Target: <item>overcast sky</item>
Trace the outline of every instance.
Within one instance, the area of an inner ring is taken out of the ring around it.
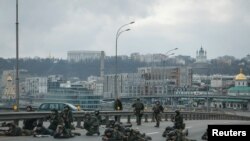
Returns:
[[[207,52],[209,59],[215,58],[219,56],[230,55],[241,58],[250,53],[250,0],[19,0],[19,41],[20,57],[32,57],[36,56],[43,57],[48,57],[50,53],[54,57],[66,59],[68,50],[84,50],[105,51],[107,56],[111,56],[115,55],[115,38],[117,30],[121,25],[134,21],[135,23],[124,28],[130,28],[130,31],[122,33],[118,41],[118,55],[129,55],[134,52],[139,52],[140,54],[159,53],[165,53],[169,50],[177,47],[176,55],[186,55],[196,57],[196,51],[202,46]],[[7,58],[11,58],[15,57],[15,12],[16,0],[0,0],[0,57]]]

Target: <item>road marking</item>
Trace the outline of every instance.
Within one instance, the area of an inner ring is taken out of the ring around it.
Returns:
[[[158,134],[160,132],[153,132],[149,133],[145,133],[148,135],[154,134]]]

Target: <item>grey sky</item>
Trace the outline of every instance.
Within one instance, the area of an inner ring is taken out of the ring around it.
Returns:
[[[118,44],[118,55],[124,54],[128,55],[134,52],[138,52],[142,54],[155,53],[163,53],[176,47],[180,48],[174,52],[178,55],[189,55],[193,57],[201,45],[207,50],[209,59],[227,55],[232,55],[240,59],[250,53],[250,0],[19,0],[20,57],[32,57],[36,56],[43,57],[48,57],[50,53],[53,57],[66,58],[67,51],[72,50],[104,50],[108,56],[115,55],[115,35],[118,28],[122,25],[135,20],[135,24],[128,26],[131,30],[122,34],[119,39]],[[15,0],[0,0],[0,57],[9,58],[15,57]]]

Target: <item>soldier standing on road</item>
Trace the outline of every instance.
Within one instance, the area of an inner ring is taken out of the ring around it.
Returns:
[[[123,110],[123,106],[121,100],[117,97],[114,103],[114,109],[115,111],[119,111]],[[121,119],[117,119],[120,117],[116,116],[115,117],[115,121],[119,121]]]
[[[65,125],[66,130],[67,129],[71,129],[71,125],[73,121],[73,116],[72,111],[71,111],[69,106],[65,106],[64,109],[63,113],[62,113]]]
[[[163,113],[164,109],[162,106],[162,104],[161,106],[159,101],[156,101],[156,103],[153,108],[152,107],[154,117],[156,121],[156,123],[155,127],[159,127],[160,124],[161,112]]]
[[[144,108],[144,104],[141,102],[139,98],[137,98],[136,102],[131,106],[134,108],[134,112],[136,116],[136,119],[137,125],[141,125],[141,120],[143,113]]]
[[[102,116],[100,114],[99,110],[95,110],[94,115],[97,119],[99,123],[100,126],[102,123]]]
[[[50,125],[49,125],[48,129],[50,129],[54,131],[56,130],[59,123],[59,114],[57,110],[55,109],[53,109],[51,115],[49,117],[50,121]]]

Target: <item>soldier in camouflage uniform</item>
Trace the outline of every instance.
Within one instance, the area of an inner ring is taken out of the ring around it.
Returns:
[[[69,106],[65,106],[64,109],[63,113],[62,114],[64,120],[65,128],[67,129],[71,129],[71,127],[73,120],[73,116],[72,111],[71,111]]]
[[[205,133],[202,135],[201,139],[204,140],[208,140],[208,128]]]
[[[49,129],[47,129],[47,128],[43,126],[43,122],[42,121],[38,121],[38,123],[36,127],[35,127],[33,131],[34,133],[33,132],[34,137],[38,136],[39,135],[52,135],[53,133],[53,131]]]
[[[125,131],[124,137],[125,135],[124,140],[125,141],[138,141],[141,139],[139,137],[134,134],[130,128],[126,128]]]
[[[152,139],[148,138],[145,134],[140,134],[140,132],[129,128],[127,128],[126,127],[125,132],[124,136],[125,134],[124,141],[147,141]]]
[[[72,133],[71,129],[67,128],[66,129],[64,118],[62,114],[60,115],[59,113],[58,123],[57,127],[54,133],[54,138],[66,138],[75,137],[73,136],[78,135],[78,133],[76,134],[77,133]]]
[[[56,130],[59,122],[59,117],[60,119],[58,111],[55,109],[53,109],[51,115],[49,116],[50,124],[48,128],[49,129],[53,130],[54,132]]]
[[[161,106],[159,101],[156,101],[156,103],[153,108],[152,107],[154,117],[156,121],[156,123],[155,127],[159,127],[160,124],[161,112],[163,113],[164,109],[162,106],[162,104]]]
[[[102,138],[102,141],[123,141],[123,138],[121,134],[115,130],[111,128],[107,128],[104,132],[104,134]]]
[[[24,124],[23,129],[32,130],[33,130],[37,123],[37,119],[27,119],[23,121],[23,126]],[[26,109],[27,113],[28,112],[34,111],[33,110],[31,106],[27,106]]]
[[[70,129],[66,129],[64,125],[60,125],[60,123],[57,127],[57,128],[54,134],[54,138],[68,138],[73,137],[70,133]]]
[[[182,115],[181,115],[179,110],[176,110],[175,112],[176,114],[174,118],[174,128],[177,129],[184,129],[183,127],[184,123],[183,125],[183,119]]]
[[[95,110],[94,115],[97,119],[99,123],[99,125],[101,125],[103,121],[101,116],[99,110]]]
[[[136,116],[136,119],[137,125],[141,125],[141,120],[143,113],[144,108],[144,104],[142,102],[141,103],[139,98],[138,97],[136,101],[132,106],[134,108],[134,112]]]
[[[182,131],[181,129],[174,129],[174,130],[169,132],[169,134],[167,134],[167,136],[166,141],[195,141],[197,140],[188,139]]]
[[[123,124],[121,123],[115,122],[117,123],[115,123],[113,128],[118,131],[122,133],[123,135],[125,132],[125,127],[121,125]]]
[[[100,135],[99,128],[99,123],[98,119],[94,116],[93,116],[88,113],[85,115],[84,128],[84,129],[88,130],[87,131],[86,135],[88,136],[92,136],[93,134],[97,134],[98,136]]]
[[[6,125],[9,129],[0,134],[0,136],[22,136],[22,132],[21,128],[16,125],[13,123],[7,123]]]

